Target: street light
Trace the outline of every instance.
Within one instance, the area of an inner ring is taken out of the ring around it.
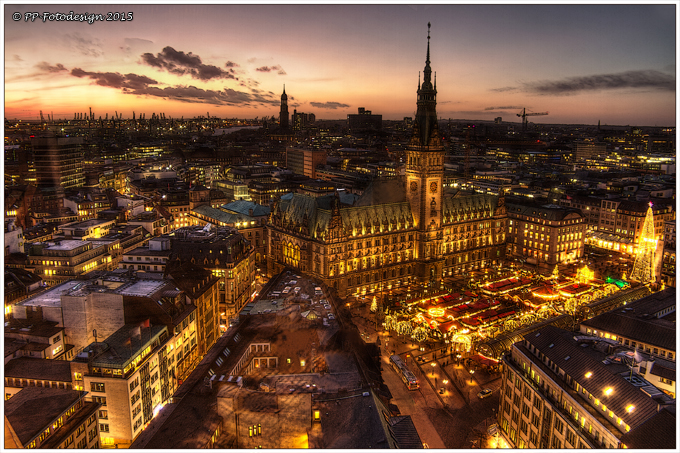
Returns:
[[[436,363],[432,362],[431,364],[432,368],[432,375],[434,378],[434,368],[436,367]]]
[[[473,384],[473,378],[474,370],[470,370],[471,384],[472,386]]]

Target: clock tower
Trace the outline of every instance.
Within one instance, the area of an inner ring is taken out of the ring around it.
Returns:
[[[441,238],[442,216],[442,196],[444,149],[439,132],[436,111],[436,75],[432,84],[432,71],[430,65],[430,23],[428,23],[428,36],[427,53],[422,85],[419,78],[417,94],[417,111],[413,126],[413,132],[406,151],[406,171],[407,195],[415,221],[415,225],[419,231],[418,249],[418,259],[433,262],[441,256]],[[435,275],[442,275],[427,268],[429,276],[426,280],[433,280]]]

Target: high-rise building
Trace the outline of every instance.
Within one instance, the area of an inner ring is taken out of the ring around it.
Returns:
[[[286,167],[290,170],[297,174],[306,176],[313,179],[316,179],[316,169],[318,165],[326,165],[327,154],[325,150],[308,149],[300,148],[290,147],[286,149]]]
[[[288,129],[289,125],[289,117],[287,101],[287,96],[285,90],[285,86],[284,84],[283,94],[281,95],[280,118],[280,127],[283,129]]]
[[[32,143],[37,186],[40,188],[61,187],[65,189],[84,186],[85,178],[83,171],[83,154],[82,147],[83,141],[82,137],[42,137],[33,139]]]
[[[298,112],[294,108],[294,112],[292,117],[293,129],[295,131],[300,131],[307,128],[310,125],[315,122],[315,115],[311,113],[309,114],[302,112]]]
[[[606,152],[607,145],[604,143],[576,142],[575,144],[574,155],[574,163],[581,161],[590,159],[597,156],[606,156]]]
[[[347,119],[349,128],[351,132],[357,132],[371,130],[378,130],[382,129],[382,115],[375,115],[369,110],[367,110],[363,107],[358,107],[358,114],[348,114]]]

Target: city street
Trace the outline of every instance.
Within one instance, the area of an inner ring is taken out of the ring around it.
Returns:
[[[457,363],[456,351],[448,351],[443,348],[434,350],[413,342],[410,338],[376,331],[374,321],[375,315],[365,307],[353,307],[352,318],[365,342],[375,342],[379,337],[381,345],[382,376],[393,397],[392,403],[396,405],[402,414],[411,416],[422,441],[431,448],[470,448],[474,439],[478,442],[481,434],[487,445],[491,438],[486,434],[485,427],[495,422],[495,413],[499,403],[500,373],[491,374],[480,368],[475,368],[474,363],[464,364],[464,357]],[[409,391],[391,365],[388,357],[397,353],[419,381],[419,390]],[[492,389],[492,396],[480,400],[477,395],[484,388]]]

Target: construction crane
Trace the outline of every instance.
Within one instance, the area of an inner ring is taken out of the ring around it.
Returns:
[[[526,108],[524,108],[522,112],[517,114],[517,116],[522,118],[522,130],[525,131],[527,130],[528,122],[527,117],[532,116],[548,115],[549,112],[536,112],[526,113]]]

